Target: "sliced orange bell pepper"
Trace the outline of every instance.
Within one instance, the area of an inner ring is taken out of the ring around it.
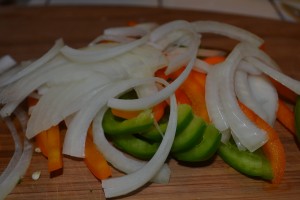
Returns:
[[[271,126],[250,109],[244,105],[245,104],[240,103],[240,106],[242,110],[248,118],[256,124],[259,128],[263,129],[267,133],[268,137],[268,141],[264,144],[262,148],[264,153],[271,164],[274,177],[272,180],[273,185],[274,184],[279,184],[281,181],[284,175],[286,163],[285,151],[283,146],[277,133]]]
[[[48,136],[47,131],[42,131],[42,132],[35,136],[35,141],[37,146],[41,151],[42,154],[46,157],[48,157],[48,143],[47,145]]]
[[[63,167],[63,160],[62,149],[61,144],[60,131],[58,126],[52,126],[51,128],[47,130],[47,138],[48,156],[48,169],[50,173],[60,169]]]
[[[294,112],[280,99],[279,98],[278,104],[277,117],[278,121],[282,123],[282,125],[288,129],[293,135],[296,135],[295,121]]]
[[[84,161],[89,169],[93,174],[96,177],[101,180],[105,179],[111,176],[112,172],[111,168],[102,154],[97,148],[96,146],[90,137],[88,137],[90,136],[86,137],[85,152],[85,156]]]

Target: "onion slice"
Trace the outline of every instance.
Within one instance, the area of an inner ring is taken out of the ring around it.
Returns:
[[[102,186],[104,189],[105,196],[108,198],[114,197],[126,194],[133,191],[137,189],[148,182],[157,172],[163,165],[169,154],[175,136],[177,123],[177,109],[176,98],[172,94],[170,102],[170,115],[166,132],[164,137],[158,149],[155,154],[147,164],[137,171],[133,173],[120,177],[108,179],[102,181]]]

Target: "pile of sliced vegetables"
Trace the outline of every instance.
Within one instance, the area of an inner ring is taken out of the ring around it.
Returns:
[[[160,25],[153,23],[135,24],[130,26],[109,28],[85,47],[77,49],[65,45],[62,39],[58,39],[52,48],[41,57],[32,61],[17,62],[7,54],[0,59],[0,88],[1,116],[8,126],[15,143],[15,152],[8,166],[0,177],[0,199],[4,198],[14,187],[29,165],[32,153],[31,141],[34,140],[42,153],[48,160],[49,174],[63,168],[63,155],[82,158],[93,174],[100,179],[106,198],[120,196],[131,192],[151,181],[158,183],[166,183],[170,180],[171,170],[166,162],[168,156],[183,162],[199,162],[209,159],[217,153],[226,162],[241,173],[271,181],[274,185],[280,183],[285,171],[285,156],[284,149],[273,126],[277,118],[292,133],[300,138],[299,124],[300,112],[300,82],[284,75],[276,64],[261,48],[264,43],[262,39],[247,31],[231,25],[212,21],[200,21],[190,22],[179,20]],[[213,49],[202,48],[201,41],[205,39],[204,33],[210,33],[226,36],[237,41],[237,45],[229,52]],[[18,132],[12,121],[14,114],[18,117],[26,135],[23,146]],[[112,177],[111,166],[125,173],[123,177]],[[24,113],[23,101],[27,101],[28,115]],[[295,110],[290,109],[285,100],[295,106]]]

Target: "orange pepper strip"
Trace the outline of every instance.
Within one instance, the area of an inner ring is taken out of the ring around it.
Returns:
[[[111,110],[113,115],[124,119],[130,119],[138,116],[141,112],[142,111],[129,111],[116,109],[112,108]]]
[[[102,154],[97,148],[96,146],[90,137],[88,137],[90,136],[86,137],[85,152],[85,156],[84,160],[87,166],[94,176],[101,180],[105,179],[111,176],[112,175],[112,171],[111,168]]]
[[[205,87],[203,87],[200,81],[196,78],[193,76],[198,76],[198,72],[192,71],[191,73],[185,81],[184,81],[180,87],[186,94],[190,100],[192,105],[191,105],[195,114],[200,117],[202,117],[206,122],[210,122],[206,106],[205,99]]]
[[[47,140],[47,131],[42,131],[42,132],[35,136],[35,141],[37,146],[41,151],[42,154],[46,157],[48,157],[48,153]],[[29,108],[37,104],[38,100],[38,99],[32,97],[28,97],[27,99],[27,103]]]
[[[162,102],[154,106],[152,110],[153,112],[154,119],[158,122],[163,116],[165,112],[165,108],[167,105],[166,101],[162,101]]]
[[[41,151],[42,154],[46,157],[48,157],[48,147],[47,142],[48,138],[47,138],[48,136],[47,131],[43,131],[41,132],[37,135],[35,136],[35,140],[36,144]]]
[[[47,130],[48,135],[47,139],[48,151],[48,170],[50,173],[60,169],[63,167],[63,159],[61,143],[60,138],[60,131],[58,126],[52,126],[51,128]]]
[[[209,64],[217,64],[224,61],[226,58],[227,57],[221,56],[215,56],[211,57],[208,57],[203,60]]]
[[[282,125],[288,129],[293,135],[296,135],[295,122],[294,112],[282,101],[284,100],[279,99],[278,104],[277,117],[278,121],[282,123]]]
[[[190,100],[186,94],[182,89],[178,88],[175,92],[176,100],[177,100],[177,104],[185,104],[192,105],[191,101]]]
[[[269,138],[267,142],[262,148],[264,153],[270,162],[272,167],[274,178],[272,179],[272,183],[275,184],[279,184],[283,178],[286,164],[286,160],[284,148],[276,131],[267,123],[257,115],[251,110],[241,103],[240,102],[240,106],[242,110],[248,118],[252,121],[260,128],[264,130],[268,134],[268,138]]]
[[[270,78],[270,79],[280,96],[284,99],[291,102],[291,103],[295,103],[296,102],[297,94],[285,86],[283,85],[279,82],[274,79]]]

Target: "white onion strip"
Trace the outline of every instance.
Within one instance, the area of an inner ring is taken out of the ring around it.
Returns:
[[[30,73],[40,67],[41,67],[46,63],[57,55],[62,47],[64,43],[62,39],[57,39],[53,47],[45,54],[41,57],[27,66],[22,68],[22,70],[19,70],[17,73],[13,74],[8,73],[6,77],[5,75],[7,74],[3,74],[0,79],[0,87],[8,84],[13,82]]]
[[[4,181],[11,172],[16,165],[21,156],[22,152],[22,147],[21,140],[16,129],[16,128],[9,118],[5,118],[3,119],[10,132],[12,136],[14,141],[15,147],[14,153],[9,163],[5,169],[2,173],[0,177],[0,184]]]
[[[241,143],[244,146],[250,151],[252,152],[256,150],[262,146],[268,139],[266,133],[251,122],[240,109],[237,101],[234,89],[234,81],[233,83],[235,71],[240,61],[245,55],[242,54],[245,44],[246,43],[239,43],[233,50],[222,64],[224,69],[222,74],[223,78],[223,82],[219,82],[221,90],[220,93],[222,104],[225,112],[226,119],[232,131],[232,135],[233,133]]]
[[[276,115],[278,108],[278,94],[276,89],[268,79],[264,76],[260,76],[250,75],[249,78],[249,85],[251,89],[253,95],[257,101],[262,107],[263,111],[265,111],[267,118],[264,120],[272,126],[274,125],[276,119]]]
[[[214,21],[194,21],[196,22],[192,22],[192,24],[196,30],[197,32],[204,33],[213,33],[226,36],[233,39],[244,42],[248,42],[254,45],[255,46],[259,47],[264,41],[259,37],[250,32],[240,28],[232,25]]]
[[[85,63],[89,63],[106,60],[114,57],[124,53],[144,44],[148,41],[149,36],[147,35],[146,35],[141,38],[131,42],[123,44],[123,43],[120,44],[111,48],[99,51],[100,50],[80,50],[65,46],[61,49],[61,53],[71,60],[76,62]]]
[[[0,74],[4,72],[12,67],[16,65],[16,61],[9,55],[5,55],[1,57],[0,60]]]
[[[20,158],[14,167],[6,177],[4,181],[0,183],[0,199],[5,199],[5,198],[14,188],[22,177],[26,172],[28,168],[31,161],[32,154],[33,150],[31,143],[25,137],[24,142],[23,152]],[[16,115],[20,122],[24,133],[26,126],[27,118],[22,110],[18,110],[20,111],[16,111]],[[13,122],[8,118],[7,117],[7,122],[14,126]]]
[[[222,68],[222,66],[218,65],[214,65],[209,71],[206,78],[205,93],[205,100],[208,113],[210,119],[218,130],[222,133],[222,137],[221,140],[223,143],[227,143],[229,141],[230,137],[230,131],[228,131],[229,127],[228,123],[226,121],[224,113],[222,104],[220,99],[219,90],[219,82],[221,78]]]
[[[93,119],[96,115],[100,108],[106,104],[109,99],[127,91],[129,89],[138,85],[144,84],[148,84],[152,82],[157,81],[161,82],[161,79],[152,77],[151,78],[133,79],[125,80],[113,83],[97,93],[90,102],[89,102],[83,107],[78,111],[70,123],[65,138],[63,149],[63,153],[69,155],[77,157],[84,157],[84,153],[85,137],[88,129]]]
[[[156,94],[151,96],[133,100],[128,100],[112,98],[108,100],[108,106],[111,107],[123,110],[142,110],[153,106],[162,101],[166,99],[172,94],[175,92],[175,91],[182,83],[188,76],[192,69],[194,65],[196,57],[198,47],[200,43],[200,39],[199,39],[197,40],[196,40],[193,46],[193,50],[191,55],[191,59],[184,70],[175,81],[174,81]]]
[[[255,58],[251,57],[247,58],[247,60],[253,64],[256,67],[271,77],[287,87],[293,91],[298,94],[300,94],[300,81],[293,79],[290,77],[280,72],[273,68],[261,61]]]
[[[131,158],[123,153],[123,152],[114,147],[110,142],[108,142],[105,136],[102,126],[102,120],[104,115],[107,108],[105,105],[98,113],[96,117],[94,118],[93,123],[93,140],[97,147],[103,154],[108,162],[114,166],[117,169],[128,174],[134,172],[143,167],[146,163],[146,162]],[[158,172],[152,179],[151,181],[158,183],[168,183],[170,178],[170,175],[171,171],[167,164],[164,164],[163,166]]]
[[[264,110],[262,106],[253,95],[249,84],[248,75],[245,71],[241,70],[237,70],[236,72],[235,79],[235,91],[237,96],[239,100],[249,108],[254,111],[257,115],[261,117],[262,119],[267,120],[267,115]]]
[[[170,101],[170,115],[166,132],[164,137],[158,149],[155,154],[147,164],[137,171],[133,173],[120,177],[113,178],[102,181],[102,186],[104,189],[105,196],[108,198],[114,197],[126,194],[135,190],[147,183],[157,172],[163,165],[169,154],[175,136],[177,123],[177,105],[175,95],[173,94]]]

